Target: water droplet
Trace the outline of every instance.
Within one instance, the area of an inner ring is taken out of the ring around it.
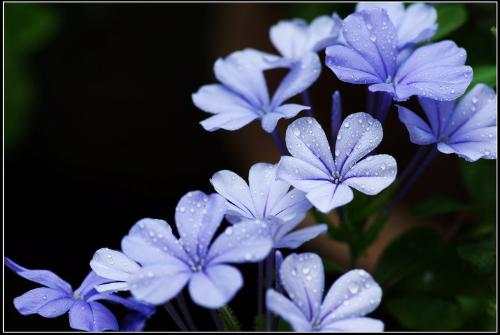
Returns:
[[[356,294],[359,290],[359,286],[355,283],[354,283],[350,285],[349,285],[348,289],[352,294]]]
[[[310,269],[306,267],[305,266],[302,270],[302,272],[305,276],[306,275],[310,272]]]

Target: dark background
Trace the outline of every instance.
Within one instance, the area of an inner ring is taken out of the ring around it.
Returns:
[[[192,105],[191,96],[201,85],[213,82],[212,66],[216,59],[238,49],[249,47],[270,51],[272,47],[268,39],[268,28],[278,20],[309,13],[315,9],[307,5],[205,4],[33,5],[7,4],[6,15],[6,85],[12,84],[16,90],[5,111],[5,255],[29,268],[52,270],[77,288],[89,269],[88,262],[99,247],[119,248],[120,239],[137,220],[144,217],[162,218],[172,223],[176,202],[186,191],[197,189],[212,192],[208,178],[219,169],[230,169],[245,177],[251,164],[258,161],[277,161],[279,156],[272,142],[256,122],[236,132],[207,132],[197,123],[208,116]],[[37,316],[23,317],[13,308],[12,299],[35,286],[6,270],[5,275],[5,330],[68,330],[67,315],[53,320]],[[341,84],[325,67],[320,80],[312,88],[314,106],[323,124],[327,124],[331,92],[339,88],[343,94],[345,114],[364,109],[364,87]],[[458,173],[457,158],[448,156],[439,159],[425,176],[426,185],[418,185],[407,201],[439,191],[463,197],[462,190],[454,181]],[[406,133],[393,112],[389,118],[381,151],[395,155],[401,167],[405,165],[415,149],[408,140]],[[256,266],[245,266],[247,284],[232,303],[247,330],[251,327],[255,304],[254,285]],[[174,330],[174,326],[164,311],[159,310],[146,329]],[[494,18],[491,5],[487,10],[471,7],[469,29],[487,14]],[[482,39],[487,60],[495,59],[494,46],[488,36]],[[212,327],[206,312],[196,309],[203,329]],[[335,7],[343,17],[353,9],[352,3]],[[23,36],[23,28],[31,25],[43,32],[40,36],[30,31]],[[20,46],[18,51],[16,45],[30,38],[44,42]],[[320,5],[320,12],[326,14],[333,8]],[[280,74],[270,76],[271,83],[277,83]],[[468,59],[479,58],[472,49]],[[391,318],[385,318],[389,330],[392,324]],[[286,122],[279,121],[282,132]]]

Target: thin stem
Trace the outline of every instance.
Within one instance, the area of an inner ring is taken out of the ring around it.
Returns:
[[[224,326],[223,322],[220,317],[217,311],[218,310],[210,309],[210,314],[215,325],[217,330],[224,330]]]
[[[348,217],[347,212],[344,208],[340,207],[338,209],[337,207],[338,214],[341,220],[341,224],[344,225],[348,226],[350,224],[349,221]],[[354,247],[353,247],[352,243],[349,243],[350,263],[350,268],[352,269],[354,268],[356,264],[357,258]]]
[[[305,111],[306,115],[311,117],[314,115],[313,108],[309,92],[309,90],[307,89],[303,91],[301,95],[302,95],[302,100],[304,105],[310,107],[310,109]]]
[[[420,146],[410,161],[406,166],[405,168],[398,177],[398,182],[400,183],[404,181],[416,168],[417,166],[422,160],[426,155],[430,149],[430,147],[428,146]]]
[[[339,91],[335,91],[332,96],[332,107],[330,120],[331,126],[331,131],[330,144],[333,151],[341,124],[342,118],[342,108],[340,92]]]
[[[270,134],[279,150],[282,155],[286,155],[287,154],[287,150],[284,142],[279,133],[277,128],[275,128],[275,130],[271,133]]]
[[[264,262],[262,261],[258,263],[258,301],[257,312],[259,316],[262,315],[263,311],[264,290]]]
[[[168,302],[164,304],[164,307],[179,329],[183,331],[187,331],[188,330],[185,324],[175,309],[172,303],[170,302]]]
[[[266,263],[266,274],[265,272],[266,280],[266,291],[274,286],[273,284],[275,271],[274,268],[274,254],[275,253],[271,252],[265,261]],[[266,308],[266,328],[267,332],[272,330],[273,318],[274,317],[270,310]]]
[[[191,330],[197,330],[190,312],[187,306],[184,296],[182,292],[180,292],[177,297],[177,302],[183,315],[186,322]]]
[[[435,144],[425,155],[418,165],[416,162],[417,166],[413,173],[409,176],[404,183],[402,183],[398,191],[395,196],[392,200],[387,207],[387,211],[392,210],[397,203],[405,197],[412,187],[418,178],[426,169],[430,165],[434,159],[439,153]]]
[[[384,124],[391,106],[392,104],[393,99],[391,95],[387,93],[383,92],[378,92],[378,97],[377,101],[378,105],[378,109],[376,117],[381,123],[382,125]]]

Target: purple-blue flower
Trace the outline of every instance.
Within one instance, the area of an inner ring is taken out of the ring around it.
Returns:
[[[104,248],[97,251],[91,262],[92,268],[97,274],[114,282],[96,287],[100,291],[130,290],[136,299],[155,305],[162,304],[174,297],[187,285],[193,302],[208,308],[218,308],[228,303],[242,286],[243,280],[241,273],[228,263],[256,262],[265,258],[271,249],[272,243],[268,237],[261,235],[255,225],[243,223],[229,227],[212,242],[215,233],[219,227],[226,212],[226,200],[217,194],[207,195],[199,191],[192,191],[182,197],[176,208],[175,222],[180,238],[175,237],[170,226],[164,220],[143,219],[136,223],[122,240],[121,246],[122,252]]]
[[[400,63],[397,57],[401,58],[398,49],[398,33],[386,11],[380,8],[375,8],[351,14],[343,20],[343,37],[346,43],[331,46],[326,49],[326,64],[336,75],[340,80],[354,84],[367,84],[370,91],[374,92],[379,91],[386,92],[392,95],[394,100],[401,101],[406,100],[412,95],[422,96],[442,101],[454,100],[463,94],[472,79],[472,68],[464,65],[466,58],[466,52],[451,41],[444,41],[419,47],[415,50]]]
[[[436,144],[439,151],[446,154],[454,153],[468,161],[475,161],[481,158],[496,159],[497,155],[497,97],[494,90],[483,84],[478,84],[458,101],[440,102],[425,98],[418,99],[426,116],[427,122],[406,107],[398,106],[399,117],[408,130],[411,142],[420,145]]]
[[[291,62],[299,60],[307,54],[311,52],[316,53],[335,43],[342,27],[342,21],[335,12],[332,16],[323,15],[316,18],[308,25],[303,19],[282,20],[270,28],[270,38],[273,45],[279,52],[282,58]]]
[[[352,187],[365,194],[375,195],[391,184],[395,179],[397,168],[395,159],[391,155],[379,154],[363,158],[379,145],[383,136],[382,125],[367,113],[356,113],[347,116],[340,127],[336,140],[334,158],[324,131],[314,118],[306,117],[298,119],[288,126],[286,133],[286,145],[292,156],[283,156],[279,162],[278,171],[278,177],[286,181],[298,189],[306,192],[306,197],[316,208],[325,213],[349,202],[353,199]]]
[[[264,131],[270,132],[274,130],[279,119],[284,118],[292,118],[302,111],[311,107],[297,104],[286,104],[285,101],[307,89],[319,76],[321,66],[318,56],[314,53],[309,53],[296,62],[282,81],[270,99],[264,74],[265,64],[262,53],[249,49],[235,52],[225,58],[221,58],[216,61],[214,67],[215,76],[221,83],[202,86],[192,97],[194,104],[202,110],[214,115],[200,122],[207,131],[214,131],[219,129],[232,130],[238,129],[259,118]]]
[[[15,308],[23,315],[37,314],[47,318],[57,317],[69,312],[70,327],[74,329],[88,331],[119,330],[118,321],[110,310],[98,301],[102,300],[123,305],[134,313],[137,318],[143,319],[149,317],[154,311],[153,307],[136,301],[132,299],[126,299],[110,293],[100,293],[95,290],[95,286],[102,284],[108,281],[91,271],[77,290],[73,291],[71,285],[49,270],[30,270],[17,264],[9,258],[5,258],[5,265],[20,276],[31,281],[42,285],[42,287],[35,288],[14,299]],[[124,322],[122,327],[129,329],[128,322]]]
[[[248,185],[242,178],[232,171],[224,170],[215,173],[210,180],[216,191],[228,201],[227,219],[231,222],[237,224],[243,222],[247,224],[255,224],[273,240],[273,248],[296,248],[327,230],[327,226],[323,224],[292,231],[304,218],[311,205],[302,191],[295,189],[290,190],[290,184],[282,180],[277,179],[277,165],[265,163],[257,163],[250,168]]]
[[[331,287],[324,299],[324,274],[323,265],[320,257],[312,253],[304,253],[302,254],[291,254],[284,260],[279,270],[280,278],[280,283],[288,294],[289,298],[272,289],[268,290],[266,296],[267,307],[274,313],[280,316],[289,323],[295,331],[321,331],[382,332],[385,325],[379,320],[364,316],[375,310],[381,301],[382,291],[380,287],[365,270],[352,270],[341,276]]]
[[[387,13],[389,18],[396,29],[397,37],[397,47],[399,51],[430,39],[436,32],[438,27],[437,20],[437,12],[434,7],[421,3],[414,3],[405,8],[404,2],[359,2],[356,7],[356,12],[377,8],[383,8]]]

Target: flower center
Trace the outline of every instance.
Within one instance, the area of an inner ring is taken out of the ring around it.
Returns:
[[[332,175],[333,179],[333,183],[335,184],[339,184],[341,181],[341,177],[339,173],[340,172],[334,171]]]

